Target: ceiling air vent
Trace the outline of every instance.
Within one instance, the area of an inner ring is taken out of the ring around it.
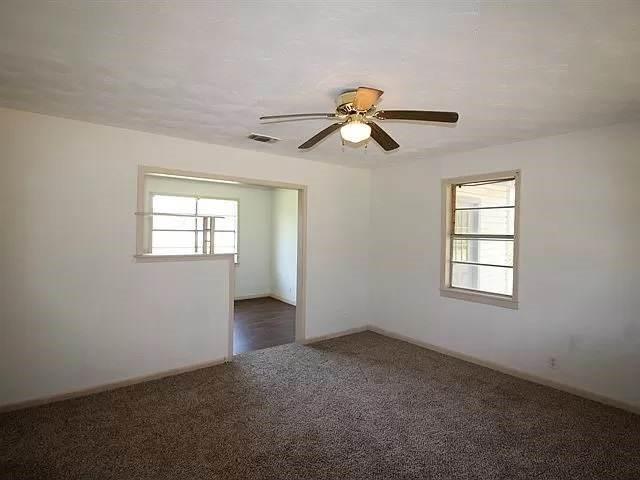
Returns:
[[[279,141],[280,139],[273,137],[268,136],[254,133],[248,134],[248,138],[259,142],[266,143],[274,143]]]

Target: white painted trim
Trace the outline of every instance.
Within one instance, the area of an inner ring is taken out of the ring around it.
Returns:
[[[307,294],[306,290],[307,280],[307,217],[308,215],[307,210],[308,188],[298,189],[298,223],[297,246],[297,279],[296,302],[295,331],[295,341],[299,343],[304,343],[307,338],[306,331],[306,316]]]
[[[236,302],[237,301],[254,299],[263,298],[267,298],[271,296],[271,293],[261,293],[263,294],[248,295],[235,297]]]
[[[149,375],[139,376],[86,388],[49,396],[36,398],[28,400],[0,406],[0,413],[29,408],[90,395],[150,381],[207,368],[225,363],[228,359],[224,358],[202,363],[168,370]]]
[[[279,295],[272,293],[268,295],[268,296],[274,299],[290,305],[295,307],[296,306],[296,302],[289,299],[287,299]]]
[[[358,327],[337,332],[330,334],[314,337],[306,339],[302,342],[304,345],[308,345],[322,341],[336,338],[354,334],[359,333],[366,331],[371,330],[371,326],[365,326],[361,327]]]
[[[134,258],[137,258],[143,255],[145,251],[144,237],[145,223],[146,220],[144,216],[140,215],[135,215],[136,223],[136,249]],[[143,212],[145,208],[145,199],[144,195],[145,185],[145,172],[143,166],[138,166],[137,185],[137,197],[136,212]]]
[[[303,190],[307,187],[305,185],[283,182],[249,178],[201,172],[195,172],[173,169],[169,169],[160,167],[144,166],[140,166],[142,175],[158,173],[163,175],[187,177],[196,180],[200,179],[223,180],[254,186],[258,186],[299,190]]]
[[[225,361],[230,362],[233,357],[234,320],[235,314],[235,303],[234,299],[235,295],[235,275],[234,254],[228,254],[229,258],[228,283],[229,292],[228,296],[229,302],[228,309],[228,334],[227,351]]]
[[[586,390],[551,380],[508,367],[503,366],[493,362],[487,361],[418,340],[374,326],[370,326],[369,330],[375,333],[391,338],[402,341],[430,350],[455,358],[528,381],[558,390],[610,406],[634,413],[640,414],[640,406],[635,405],[614,399]]]
[[[501,307],[514,309],[518,309],[518,302],[513,300],[510,298],[483,292],[477,292],[454,288],[441,288],[440,291],[441,296],[445,297],[458,299]]]

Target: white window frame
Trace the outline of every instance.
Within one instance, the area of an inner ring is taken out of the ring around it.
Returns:
[[[194,219],[198,216],[197,209],[197,202],[199,199],[220,200],[232,201],[236,202],[236,210],[237,214],[235,236],[235,253],[230,255],[234,255],[234,263],[239,266],[240,232],[240,202],[238,198],[233,197],[215,196],[216,197],[193,194],[188,194],[168,192],[157,192],[153,191],[148,193],[148,204],[152,214],[154,196],[167,196],[191,198],[196,199],[196,212]],[[208,254],[202,253],[196,253],[173,255],[154,255],[150,253],[145,254],[151,257],[167,257],[184,256],[205,257],[215,255],[227,255],[225,254],[217,254],[212,252]],[[151,247],[153,239],[153,222],[151,216],[148,226],[149,231],[148,240],[148,244],[146,248],[146,252],[151,252]],[[213,238],[214,232],[224,230],[212,230],[211,233],[212,238],[209,241],[213,242]],[[213,251],[213,244],[211,246]]]
[[[442,184],[441,269],[441,279],[440,292],[442,296],[514,309],[518,308],[519,247],[520,233],[519,223],[520,219],[521,170],[512,170],[485,174],[443,179]],[[515,178],[515,186],[514,231],[513,239],[514,243],[513,258],[513,284],[512,295],[504,295],[461,288],[451,286],[451,242],[453,230],[453,204],[454,186],[460,184],[498,180]]]

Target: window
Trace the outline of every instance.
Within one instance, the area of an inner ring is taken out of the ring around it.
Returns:
[[[151,194],[151,239],[150,243],[152,255],[169,255],[222,254],[233,253],[237,264],[238,258],[237,242],[238,204],[237,200],[158,194]]]
[[[443,185],[443,226],[442,295],[517,308],[517,299],[518,203],[520,178],[519,171],[488,175],[444,180]]]

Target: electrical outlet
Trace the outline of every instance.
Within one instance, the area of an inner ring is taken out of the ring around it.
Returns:
[[[558,367],[558,363],[556,358],[554,357],[549,357],[548,364],[549,364],[549,368],[553,369],[557,369]]]

